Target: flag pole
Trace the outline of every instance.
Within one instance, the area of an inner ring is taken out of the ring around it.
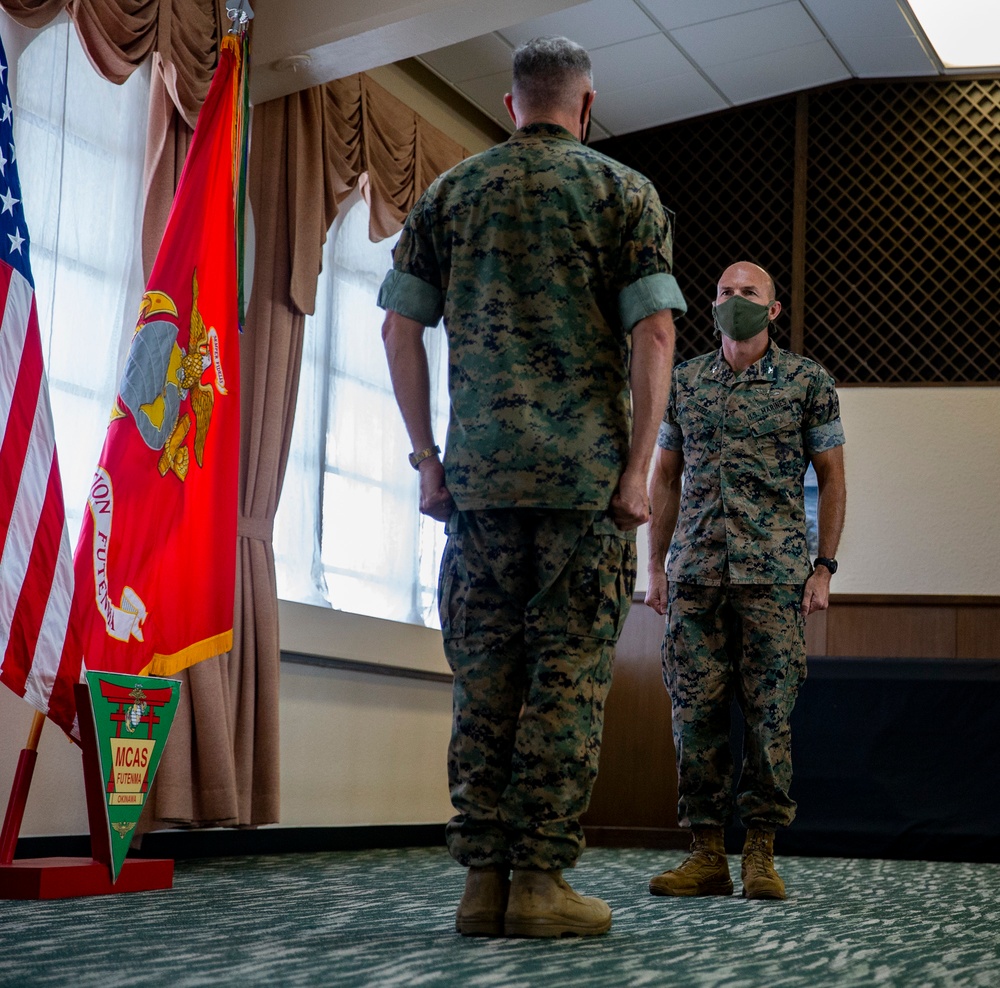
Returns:
[[[14,855],[35,765],[37,758],[37,749],[40,736],[45,720],[45,714],[35,711],[25,747],[20,753],[0,838],[0,865],[12,865]]]

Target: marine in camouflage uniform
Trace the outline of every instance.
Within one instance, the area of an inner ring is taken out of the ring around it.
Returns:
[[[717,304],[753,305],[761,332],[740,341],[724,337],[720,350],[679,364],[673,373],[670,397],[658,439],[659,450],[652,488],[654,518],[650,529],[650,603],[668,616],[663,646],[664,679],[671,698],[679,787],[678,817],[682,827],[723,828],[731,813],[733,764],[729,746],[731,701],[735,695],[745,719],[744,754],[736,810],[748,829],[771,833],[791,823],[796,805],[789,795],[791,768],[789,720],[799,686],[806,676],[805,612],[825,606],[829,575],[821,566],[815,579],[807,548],[803,477],[811,460],[816,466],[820,484],[820,555],[834,555],[843,517],[842,447],[844,438],[834,380],[818,363],[781,349],[768,337],[767,324],[780,311],[769,276],[754,265],[740,264],[726,269]],[[736,304],[728,300],[747,282],[746,294]],[[664,889],[661,894],[701,894]],[[670,542],[664,582],[664,556]]]
[[[455,815],[446,828],[450,852],[464,866],[556,870],[575,864],[584,844],[579,818],[588,803],[596,769],[614,647],[629,607],[635,579],[635,527],[649,516],[645,480],[668,387],[673,335],[671,311],[687,308],[673,276],[670,226],[654,187],[643,176],[582,144],[567,114],[518,112],[518,56],[515,52],[515,96],[507,101],[518,128],[509,140],[457,165],[434,181],[409,214],[378,300],[388,313],[383,332],[397,396],[420,462],[423,511],[446,520],[448,537],[439,584],[439,604],[446,656],[454,673],[454,721],[447,768]],[[424,404],[408,400],[408,388],[424,387],[405,374],[420,352],[401,347],[443,317],[448,339],[451,412],[442,477]],[[630,362],[658,384],[630,395]],[[581,129],[592,101],[588,60],[583,80]]]

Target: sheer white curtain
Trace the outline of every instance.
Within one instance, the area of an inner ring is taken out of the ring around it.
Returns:
[[[407,623],[439,627],[435,602],[437,570],[444,543],[443,525],[419,515],[417,474],[408,466],[409,441],[393,396],[380,331],[383,313],[375,304],[378,288],[391,263],[392,240],[374,244],[368,240],[368,207],[357,193],[342,208],[326,244],[315,315],[306,320],[300,387],[288,466],[275,525],[274,540],[279,597]],[[426,330],[433,394],[435,434],[442,443],[447,426],[447,350],[442,327]]]
[[[91,66],[65,13],[32,38],[17,61],[15,104],[15,137],[43,350],[46,363],[71,544],[75,544],[87,495],[117,390],[120,367],[128,348],[144,286],[140,258],[144,152],[148,110],[149,72],[146,65],[120,87],[102,80]]]

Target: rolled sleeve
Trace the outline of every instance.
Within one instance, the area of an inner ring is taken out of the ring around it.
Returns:
[[[810,456],[825,452],[845,444],[845,436],[841,420],[839,417],[831,421],[808,429],[805,434],[805,443],[806,451]]]
[[[808,405],[809,411],[803,422],[804,444],[806,452],[810,456],[830,450],[845,443],[844,431],[841,419],[839,399],[833,377],[824,369],[819,366],[811,391]]]
[[[440,289],[413,275],[397,269],[391,269],[386,275],[378,292],[377,303],[381,308],[394,311],[425,326],[434,326],[442,319],[444,296]]]
[[[673,274],[660,272],[640,278],[621,291],[618,301],[619,312],[623,327],[629,331],[641,320],[661,310],[672,309],[678,314],[684,314],[687,310],[687,304]]]
[[[683,436],[682,431],[679,426],[664,419],[659,426],[657,441],[657,445],[664,449],[672,451],[682,451],[683,447]]]

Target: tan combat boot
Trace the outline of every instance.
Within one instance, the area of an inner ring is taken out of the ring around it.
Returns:
[[[504,915],[506,910],[510,884],[509,879],[509,869],[505,866],[469,867],[464,892],[456,913],[455,925],[457,932],[465,936],[477,936],[500,937],[504,936]]]
[[[669,870],[650,879],[649,890],[652,895],[680,896],[732,895],[733,887],[724,846],[724,832],[722,827],[693,827],[692,831],[691,854],[675,869]]]
[[[599,935],[608,931],[613,923],[609,905],[599,898],[579,896],[562,877],[562,871],[545,871],[533,869],[515,869],[512,877],[509,901],[505,918],[505,934],[510,937],[550,937]]]
[[[742,854],[741,874],[743,883],[743,895],[748,899],[763,899],[782,900],[786,898],[785,885],[774,869],[773,852],[773,833],[758,829],[749,829],[747,835]]]

